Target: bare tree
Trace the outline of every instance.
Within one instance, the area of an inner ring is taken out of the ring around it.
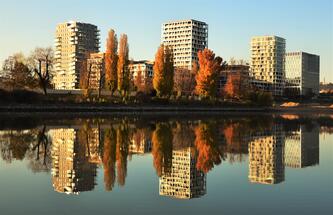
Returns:
[[[38,83],[39,87],[43,90],[44,94],[47,95],[47,89],[50,85],[51,76],[50,71],[53,65],[53,61],[54,55],[53,51],[51,47],[43,48],[36,47],[32,52],[29,58],[28,59],[28,64],[31,69],[36,75],[38,79]]]

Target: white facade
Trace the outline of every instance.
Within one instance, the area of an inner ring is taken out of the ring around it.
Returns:
[[[190,19],[190,20],[175,21],[164,23],[162,26],[162,43],[166,46],[172,47],[174,58],[174,67],[180,67],[190,69],[192,68],[192,63],[198,61],[197,54],[199,50],[202,50],[208,47],[208,25],[203,22]]]
[[[285,50],[286,44],[285,39],[275,36],[260,36],[251,38],[251,69],[250,74],[253,80],[253,84],[260,89],[265,91],[270,92],[275,96],[282,96],[284,88],[285,72],[284,63],[285,65]]]
[[[56,89],[78,89],[79,83],[79,76],[83,61],[89,53],[98,52],[99,50],[99,32],[96,25],[89,24],[72,21],[69,22],[58,24],[56,29],[55,48],[55,74],[53,80],[53,84]]]
[[[135,79],[137,76],[139,71],[141,71],[141,75],[143,80],[144,80],[148,78],[152,79],[153,77],[153,68],[154,62],[148,61],[136,61],[132,63],[128,66],[131,76],[132,80],[136,80]]]
[[[319,56],[303,52],[292,52],[286,54],[286,63],[285,67],[286,71],[286,89],[291,91],[299,95],[303,95],[312,94],[319,95],[320,65],[320,58]]]

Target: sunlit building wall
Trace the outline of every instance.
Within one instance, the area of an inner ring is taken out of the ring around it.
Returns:
[[[197,62],[198,60],[197,54],[199,50],[202,50],[208,47],[208,25],[203,22],[191,19],[189,20],[173,21],[162,24],[162,44],[163,44],[172,48],[174,57],[174,66],[183,68],[192,69],[193,62]]]
[[[69,21],[69,22],[58,24],[56,28],[55,45],[55,73],[53,79],[53,84],[56,89],[78,89],[79,85],[80,71],[82,67],[82,63],[89,53],[95,53],[99,51],[99,31],[95,25],[73,21]]]
[[[254,85],[258,88],[271,93],[275,96],[282,96],[284,88],[285,72],[285,58],[286,42],[283,38],[275,36],[259,36],[251,38],[251,58],[250,69],[251,67],[250,75],[252,78],[253,85]]]
[[[85,145],[78,142],[77,133],[76,129],[69,128],[64,129],[52,129],[49,131],[49,135],[52,142],[51,157],[52,155],[52,180],[53,186],[55,191],[62,193],[71,194],[77,194],[84,191],[89,191],[93,189],[95,185],[95,179],[97,166],[88,162],[88,159],[85,155],[87,150]]]
[[[273,126],[272,130],[264,132],[259,132],[253,136],[248,146],[249,148],[249,180],[251,183],[270,184],[276,184],[284,181],[285,174],[283,154],[284,150],[284,135],[280,126]]]
[[[87,84],[89,89],[93,89],[97,90],[103,87],[103,83],[101,79],[102,77],[105,73],[105,54],[103,53],[92,53],[89,56],[88,60],[87,58],[87,68],[89,76],[89,78],[87,78]]]
[[[178,150],[173,150],[172,157],[172,165],[171,172],[167,172],[163,171],[159,183],[159,191],[160,195],[173,197],[181,199],[186,199],[197,198],[206,194],[206,175],[202,172],[196,169],[196,158],[191,151],[190,147]]]
[[[320,56],[302,52],[291,52],[286,54],[286,63],[285,67],[286,71],[286,89],[292,92],[297,95],[302,95],[304,96],[308,94],[312,94],[319,95],[320,69]]]
[[[299,130],[294,132],[290,135],[286,137],[285,146],[285,157],[284,155],[285,161],[285,166],[293,168],[302,168],[319,164],[319,128],[315,127],[308,131],[305,126],[301,126]]]

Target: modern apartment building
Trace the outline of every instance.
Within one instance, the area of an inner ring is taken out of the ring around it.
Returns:
[[[160,195],[173,197],[181,199],[186,199],[197,198],[202,196],[206,194],[206,174],[201,171],[197,170],[196,165],[196,158],[191,151],[190,147],[185,148],[177,150],[173,150],[172,155],[172,164],[171,171],[169,172],[162,171],[162,175],[160,178],[159,187],[159,191]]]
[[[318,95],[319,93],[320,71],[320,56],[303,52],[291,52],[286,54],[285,60],[286,82],[286,93],[294,95],[300,95],[304,96],[313,94]]]
[[[284,151],[284,160],[285,166],[293,168],[302,168],[319,164],[319,127],[315,126],[310,132],[304,125],[301,125],[299,129],[286,136]]]
[[[97,169],[97,164],[90,163],[86,155],[87,151],[86,144],[78,142],[77,130],[72,128],[57,128],[55,129],[50,129],[49,133],[52,143],[51,156],[52,154],[52,167],[51,171],[54,190],[57,192],[69,194],[77,194],[84,191],[89,191],[93,189],[95,185],[95,180]]]
[[[55,74],[53,80],[53,84],[55,89],[78,89],[79,83],[80,71],[82,67],[82,63],[89,53],[95,53],[99,51],[99,31],[95,25],[79,22],[71,21],[64,23],[58,24],[56,28],[55,45]]]
[[[285,58],[286,42],[283,38],[275,36],[259,36],[251,38],[251,61],[250,65],[251,69],[250,75],[251,75],[253,85],[258,88],[268,92],[271,92],[273,96],[282,96],[284,88],[285,74]]]
[[[270,130],[256,133],[252,138],[248,146],[249,158],[249,180],[251,183],[270,184],[276,184],[284,181],[285,174],[283,154],[284,152],[284,135],[282,129],[282,127],[277,125]]]
[[[197,54],[199,50],[202,50],[208,47],[208,25],[203,22],[191,19],[187,20],[175,21],[164,23],[162,26],[162,44],[163,44],[172,48],[174,57],[174,67],[180,67],[190,69],[192,68],[192,63],[198,61]]]
[[[101,80],[102,77],[105,73],[105,54],[103,53],[91,53],[89,56],[88,60],[87,58],[87,68],[89,76],[89,77],[87,80],[89,89],[94,89],[96,90],[102,88],[103,84],[103,83]]]

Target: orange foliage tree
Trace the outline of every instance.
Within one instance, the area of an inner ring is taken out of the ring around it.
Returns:
[[[127,159],[128,155],[129,137],[129,130],[126,124],[124,123],[117,128],[116,136],[117,136],[116,154],[117,168],[117,181],[120,186],[124,186],[127,173]]]
[[[115,176],[116,178],[115,171],[116,151],[116,133],[115,131],[112,127],[111,129],[107,129],[105,132],[104,140],[103,155],[102,159],[104,171],[104,178],[105,190],[107,191],[111,191],[114,186],[115,182]]]
[[[195,129],[195,134],[196,136],[195,141],[195,145],[198,152],[198,156],[197,161],[196,168],[206,173],[211,170],[214,166],[220,164],[224,158],[224,155],[223,146],[218,140],[217,130],[216,126],[217,127],[216,123],[210,122],[203,122],[198,125]]]
[[[167,123],[158,123],[154,132],[153,131],[152,140],[152,152],[154,164],[154,166],[156,170],[158,176],[161,176],[162,174],[166,174],[171,170],[172,160],[172,145],[173,137],[171,128],[169,124]]]
[[[158,48],[158,50],[155,56],[154,73],[153,82],[153,86],[157,93],[158,98],[159,97],[169,96],[171,95],[173,90],[174,80],[173,75],[174,77],[173,55],[172,51],[169,47],[162,45]]]
[[[107,43],[106,47],[105,58],[105,86],[110,90],[112,94],[117,90],[117,64],[118,58],[117,49],[118,45],[117,36],[114,30],[112,28],[108,33]]]
[[[196,76],[196,87],[195,89],[197,94],[202,97],[211,97],[209,98],[216,97],[219,72],[221,71],[222,67],[223,59],[220,57],[215,57],[215,55],[212,50],[205,48],[207,49],[201,50],[198,52],[199,64],[199,70]]]
[[[122,34],[120,37],[119,47],[118,54],[117,72],[117,76],[118,80],[117,85],[119,91],[124,93],[125,95],[127,91],[128,92],[130,85],[130,76],[128,68],[129,60],[129,50],[128,39],[126,34]]]

